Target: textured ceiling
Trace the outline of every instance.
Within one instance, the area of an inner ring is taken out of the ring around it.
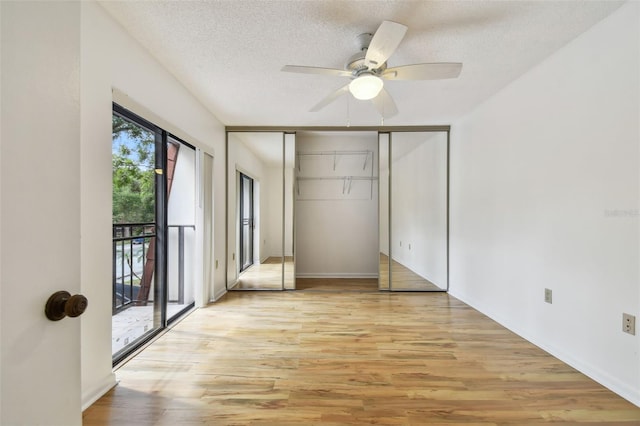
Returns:
[[[384,19],[405,24],[410,28],[398,49],[389,60],[389,66],[428,62],[464,62],[459,79],[432,81],[387,81],[385,86],[396,102],[400,114],[384,121],[389,125],[447,124],[464,114],[619,7],[622,2],[610,1],[291,1],[108,1],[100,3],[126,30],[144,46],[211,111],[226,125],[336,126],[353,125],[380,125],[381,118],[368,101],[358,101],[347,94],[319,112],[307,112],[310,108],[331,92],[347,83],[348,79],[325,76],[284,73],[279,70],[286,64],[339,68],[358,50],[356,35],[366,32],[374,32]]]

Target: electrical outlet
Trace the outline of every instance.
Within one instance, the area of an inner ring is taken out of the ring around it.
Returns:
[[[215,263],[215,269],[218,269],[218,261],[216,258]]]
[[[402,241],[399,241],[399,244],[401,248],[402,246]]]
[[[409,242],[408,246],[408,250],[411,250],[411,245]]]
[[[623,313],[623,323],[622,328],[623,332],[633,335],[635,335],[635,316],[629,314]]]
[[[552,304],[552,290],[550,289],[545,288],[544,299],[545,302],[551,304]]]

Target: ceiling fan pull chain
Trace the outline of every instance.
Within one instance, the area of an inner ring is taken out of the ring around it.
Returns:
[[[347,127],[350,127],[350,97],[347,93],[346,99],[347,97]]]

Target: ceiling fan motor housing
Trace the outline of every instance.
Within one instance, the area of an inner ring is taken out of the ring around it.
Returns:
[[[377,75],[381,74],[387,66],[386,62],[375,69],[369,69],[365,64],[365,57],[371,41],[374,35],[370,33],[364,33],[357,36],[357,44],[360,50],[349,58],[345,64],[345,70],[351,71],[355,78],[365,71],[369,71],[369,73]]]

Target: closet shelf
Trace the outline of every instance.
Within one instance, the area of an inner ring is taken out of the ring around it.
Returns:
[[[335,150],[333,151],[297,151],[296,154],[298,158],[298,171],[301,171],[300,157],[305,156],[333,156],[333,169],[335,172],[336,165],[336,161],[338,156],[350,156],[354,155],[358,156],[362,155],[365,156],[364,159],[363,169],[365,171],[369,157],[370,153],[373,160],[373,151],[368,150],[354,151],[347,151],[349,150],[339,151]]]

